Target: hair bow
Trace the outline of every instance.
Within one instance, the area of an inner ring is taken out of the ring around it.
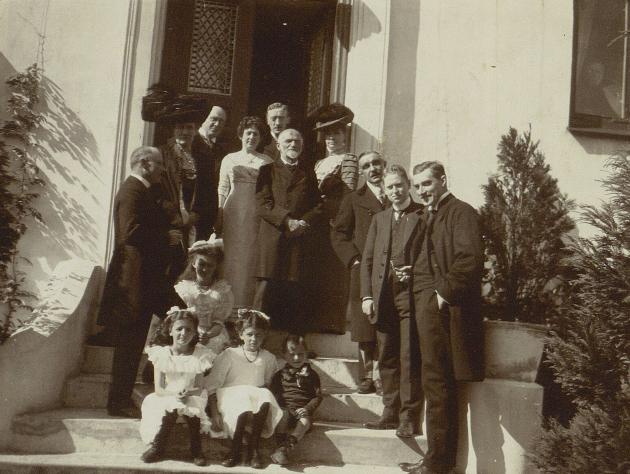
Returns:
[[[205,250],[212,250],[216,249],[223,250],[223,239],[218,237],[213,233],[207,241],[201,240],[194,243],[188,250],[189,253],[199,252]]]
[[[244,319],[247,315],[251,313],[255,314],[260,317],[269,322],[270,320],[269,316],[262,312],[257,310],[246,308],[239,308],[237,311],[237,315],[240,320]]]

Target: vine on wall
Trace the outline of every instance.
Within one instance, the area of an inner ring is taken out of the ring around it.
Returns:
[[[21,309],[32,309],[28,301],[34,296],[24,288],[25,273],[19,269],[19,264],[27,259],[19,255],[18,242],[27,230],[27,222],[31,218],[41,221],[41,215],[34,206],[38,194],[37,189],[44,184],[32,152],[36,145],[34,137],[43,116],[34,109],[39,101],[41,69],[35,64],[23,71],[5,80],[11,92],[7,104],[8,117],[0,127],[0,308],[2,312],[0,331],[0,344],[7,340],[10,335],[19,325],[15,314]]]

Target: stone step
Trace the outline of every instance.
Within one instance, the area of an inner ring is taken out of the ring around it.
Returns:
[[[334,357],[325,357],[321,356],[311,360],[313,366],[320,376],[323,388],[348,388],[355,389],[361,378],[359,362],[358,359]],[[96,375],[111,374],[111,363],[113,355],[113,348],[108,347],[90,346],[86,346],[83,366],[81,375],[88,374]],[[143,359],[140,365],[139,372],[140,374],[147,358],[143,354]]]
[[[321,356],[311,360],[311,363],[319,375],[324,388],[347,388],[356,389],[357,385],[361,379],[359,363],[358,359],[335,357],[325,357]],[[85,346],[85,356],[81,375],[88,374],[95,375],[111,374],[111,363],[113,355],[113,348],[109,347],[91,346]],[[138,372],[141,373],[147,357],[144,355]],[[96,377],[88,380],[96,380]]]
[[[146,448],[139,437],[139,420],[108,417],[105,410],[67,408],[17,416],[12,423],[12,439],[8,449],[15,453],[46,454],[83,453],[104,453],[127,454],[139,456]],[[396,437],[393,430],[381,431],[371,431],[352,424],[317,422],[304,440],[291,455],[296,462],[313,462],[337,465],[347,463],[395,467],[401,461],[415,462],[426,448],[426,438],[420,437],[404,441]],[[168,455],[188,457],[188,438],[186,426],[180,423],[172,434]],[[211,440],[204,436],[203,446],[207,456],[217,462],[228,452],[229,441]],[[274,447],[272,438],[264,442],[264,451],[268,454]]]
[[[63,403],[65,407],[84,408],[102,408],[106,407],[109,390],[111,382],[111,375],[104,373],[83,373],[66,381],[63,398]]]
[[[359,394],[349,390],[339,389],[340,390],[328,389],[324,391],[322,402],[315,414],[315,419],[323,421],[353,423],[364,423],[370,421],[375,421],[381,416],[384,407],[381,395],[371,394]]]
[[[113,358],[113,347],[94,346],[85,344],[84,348],[83,361],[81,370],[83,373],[98,374],[107,374],[111,373]]]
[[[356,359],[358,356],[358,346],[356,342],[351,341],[350,331],[342,335],[326,334],[306,334],[306,340],[309,350],[314,351],[319,357],[339,358]]]
[[[361,379],[360,374],[360,366],[359,361],[355,359],[339,358],[329,358],[319,357],[310,361],[310,362],[320,377],[322,388],[343,388],[356,389]]]
[[[89,374],[111,374],[114,348],[109,347],[85,345],[83,361],[81,372]],[[145,362],[146,362],[146,354],[143,353],[138,373],[141,373]]]
[[[374,394],[358,394],[348,390],[338,389],[328,389],[324,391],[322,402],[315,414],[315,420],[326,422],[331,422],[354,423],[359,424],[377,420],[383,412],[383,404],[381,396]],[[153,392],[153,387],[148,385],[138,383],[134,388],[132,399],[137,407],[141,407],[144,397]]]
[[[157,472],[172,473],[224,473],[229,472],[223,467],[215,463],[204,467],[197,467],[189,462],[177,460],[167,460],[152,464],[144,464],[137,455],[127,454],[100,454],[72,453],[70,454],[35,455],[29,454],[0,454],[0,473],[28,474],[140,474]],[[337,466],[326,464],[301,464],[289,466],[289,469],[271,464],[256,472],[261,472],[271,474],[285,474],[289,471],[296,470],[304,474],[400,474],[400,469],[396,467],[345,464]],[[228,469],[230,473],[238,474],[251,473],[253,469],[243,466],[238,466]]]

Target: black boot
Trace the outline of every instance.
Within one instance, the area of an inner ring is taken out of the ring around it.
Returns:
[[[168,413],[163,417],[160,429],[156,435],[149,448],[142,454],[141,459],[146,463],[152,463],[160,461],[163,457],[168,437],[172,428],[175,424],[177,419],[177,415],[176,411],[171,413]]]
[[[269,403],[262,404],[260,409],[253,417],[253,426],[250,444],[249,447],[249,451],[250,467],[257,469],[262,469],[263,467],[262,460],[258,448],[261,434],[265,424],[269,410]]]
[[[190,444],[191,454],[193,459],[193,463],[198,466],[205,466],[207,462],[205,457],[203,454],[201,444],[200,419],[196,417],[192,417],[184,416],[189,428]]]
[[[236,426],[233,437],[230,455],[221,463],[225,467],[232,467],[238,465],[241,459],[241,452],[244,428],[250,418],[251,412],[245,412],[238,417]]]

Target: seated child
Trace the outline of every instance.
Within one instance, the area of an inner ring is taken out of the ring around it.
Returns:
[[[222,464],[226,467],[236,466],[242,458],[245,464],[257,469],[264,467],[258,450],[260,437],[269,438],[282,417],[282,412],[273,395],[267,388],[277,368],[276,357],[261,347],[269,326],[269,319],[264,313],[254,310],[240,309],[237,324],[242,342],[241,346],[227,348],[217,357],[206,384],[209,394],[209,408],[212,420],[212,436],[232,437],[231,452]],[[243,458],[241,453],[242,444],[247,441],[245,432],[249,433],[248,448]]]
[[[304,337],[295,335],[288,335],[283,344],[283,356],[286,361],[286,366],[275,374],[270,387],[284,413],[283,419],[276,429],[280,446],[271,456],[272,460],[276,463],[282,465],[288,464],[289,460],[287,455],[303,437],[312,425],[312,417],[322,400],[320,378],[307,361],[307,354]]]
[[[226,280],[220,278],[218,269],[223,259],[222,241],[218,240],[196,241],[189,250],[189,260],[187,268],[180,277],[180,281],[174,286],[175,290],[190,310],[199,318],[199,337],[202,344],[218,354],[229,344],[229,337],[225,327],[225,322],[231,315],[234,302],[234,298],[230,286]]]
[[[207,394],[203,387],[203,374],[209,370],[216,355],[205,347],[197,344],[198,336],[198,320],[192,313],[182,310],[171,313],[164,321],[160,330],[171,338],[170,346],[153,345],[146,349],[149,359],[153,364],[154,370],[155,392],[145,398],[141,406],[142,415],[140,430],[142,440],[151,446],[142,456],[142,460],[147,463],[156,462],[162,459],[170,431],[176,422],[178,415],[182,415],[188,424],[190,435],[190,446],[194,464],[201,466],[207,463],[201,449],[200,432],[210,432],[210,421],[205,412],[207,401]]]

